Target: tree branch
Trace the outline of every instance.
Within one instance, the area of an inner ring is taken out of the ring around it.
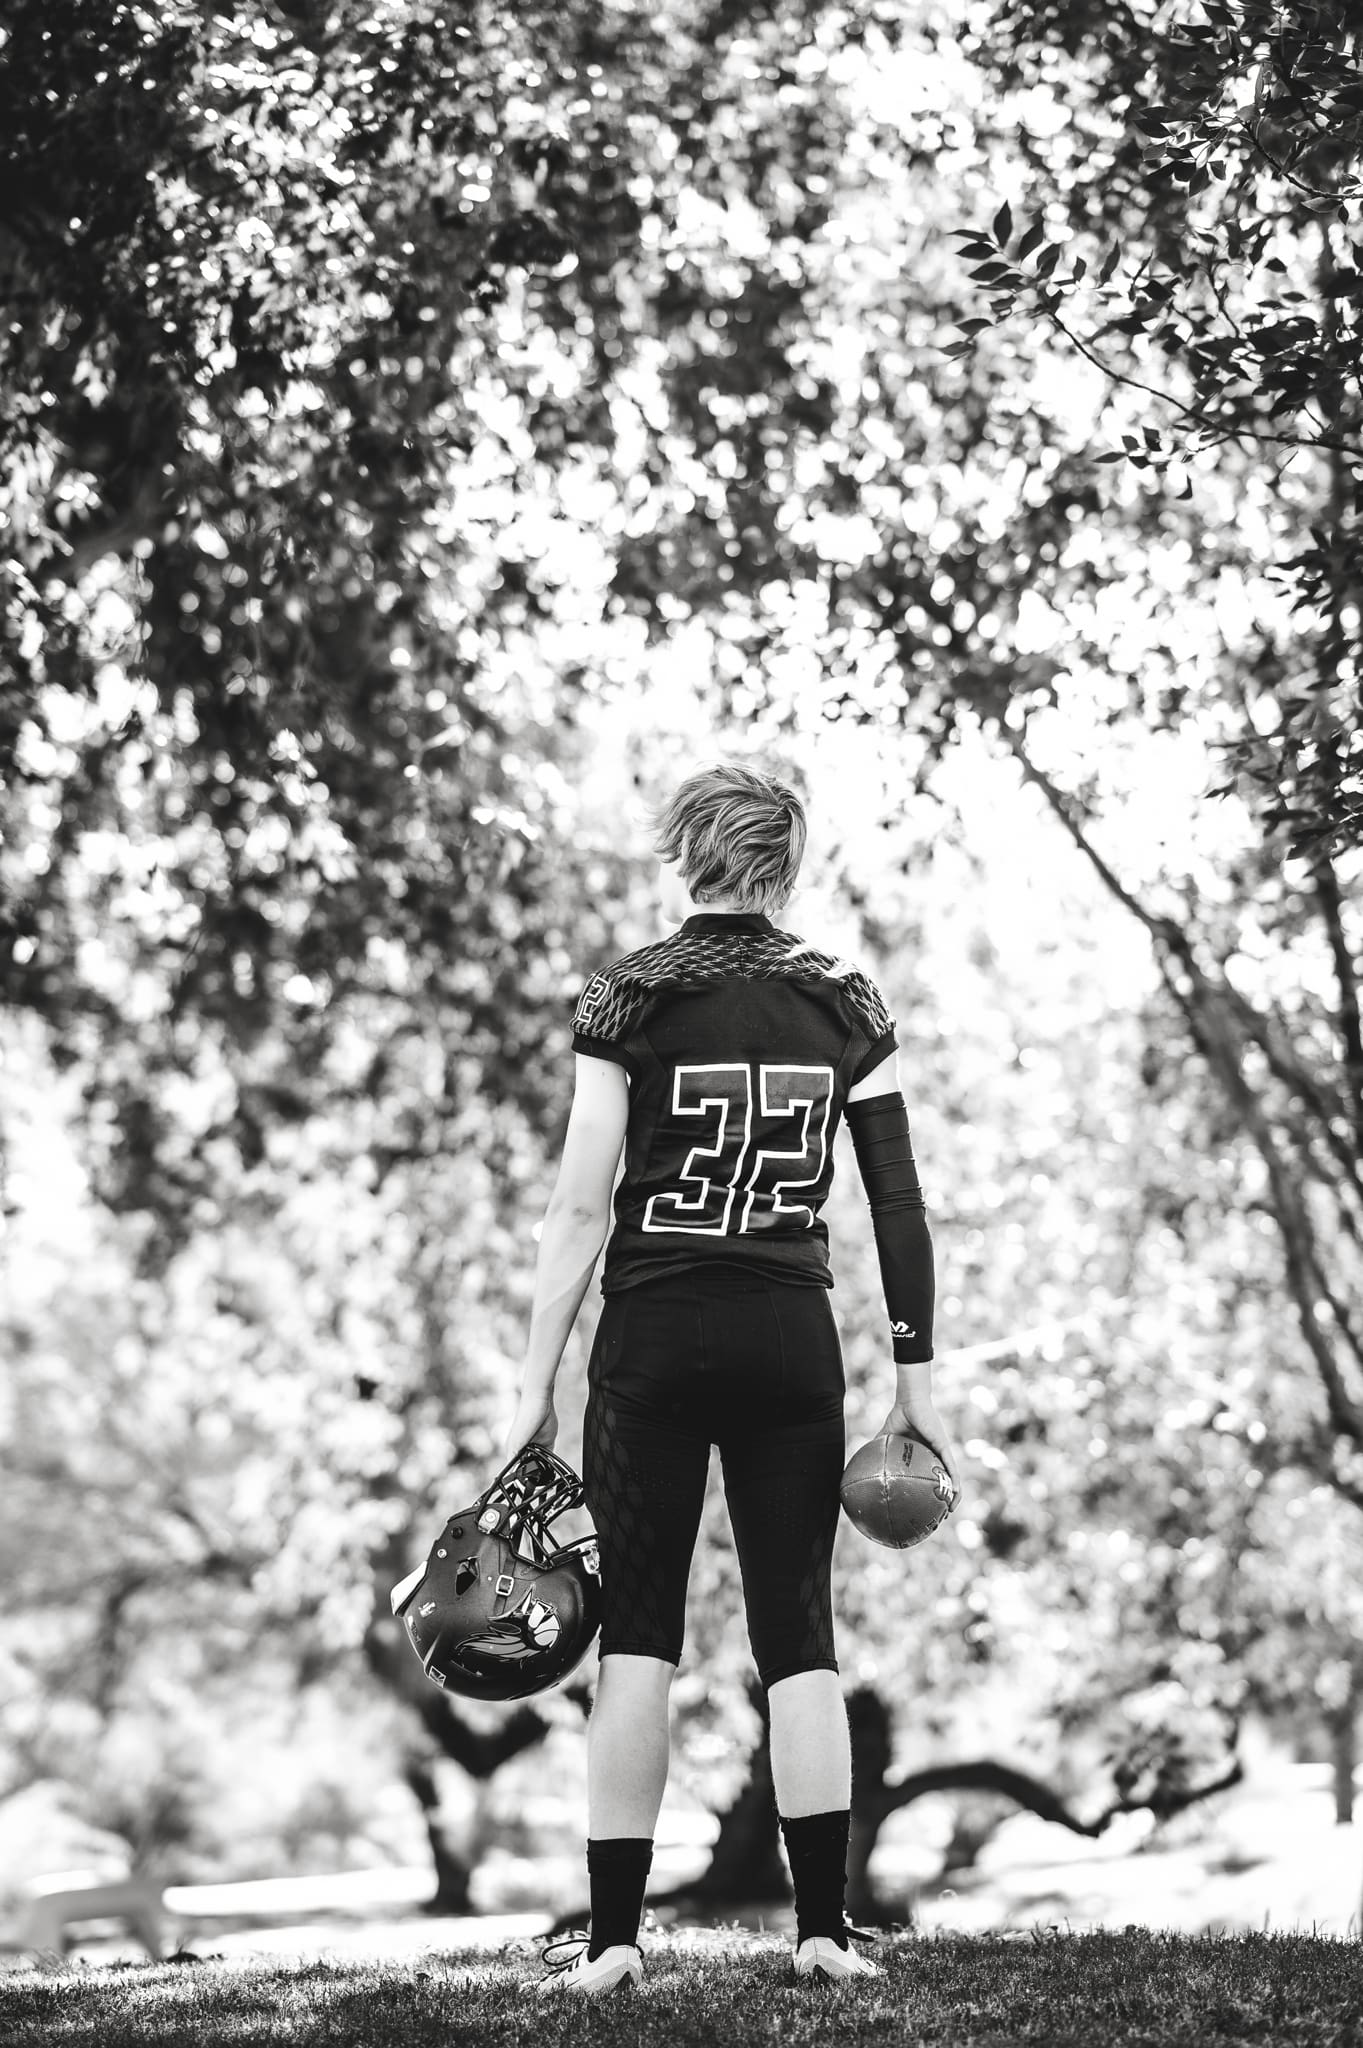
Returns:
[[[1329,942],[1339,994],[1338,1022],[1344,1046],[1344,1067],[1348,1113],[1354,1141],[1354,1157],[1357,1165],[1363,1165],[1363,1021],[1360,1016],[1357,973],[1343,925],[1343,908],[1337,875],[1330,854],[1324,850],[1313,864],[1313,880]]]
[[[1316,1250],[1314,1230],[1299,1183],[1289,1171],[1263,1108],[1244,1074],[1240,1048],[1228,1027],[1227,1008],[1193,957],[1184,935],[1174,930],[1179,963],[1188,979],[1181,987],[1168,960],[1175,947],[1168,939],[1158,961],[1162,977],[1187,1019],[1195,1042],[1249,1131],[1269,1176],[1273,1216],[1284,1246],[1287,1280],[1297,1309],[1299,1326],[1318,1367],[1331,1421],[1341,1435],[1363,1448],[1363,1404],[1350,1393],[1328,1337],[1324,1334],[1316,1310],[1326,1305],[1341,1335],[1363,1363],[1359,1339],[1343,1305],[1327,1284]]]
[[[880,1790],[872,1808],[878,1822],[929,1793],[950,1790],[977,1790],[998,1793],[1039,1817],[1092,1840],[1103,1834],[1114,1818],[1123,1813],[1148,1810],[1161,1820],[1242,1781],[1243,1764],[1235,1757],[1222,1775],[1200,1786],[1164,1791],[1157,1786],[1143,1797],[1123,1796],[1108,1806],[1092,1821],[1082,1821],[1050,1787],[1026,1772],[988,1758],[930,1766]]]
[[[1249,439],[1259,444],[1284,446],[1296,450],[1323,450],[1339,453],[1354,461],[1363,460],[1363,445],[1337,439],[1320,432],[1308,437],[1263,429],[1246,422],[1230,423],[1212,418],[1196,404],[1176,398],[1172,393],[1113,367],[1052,308],[1042,305],[1042,311],[1054,327],[1108,380],[1153,396],[1171,407],[1181,422],[1216,435],[1218,441]]]
[[[550,1723],[532,1708],[522,1705],[510,1717],[489,1732],[478,1731],[460,1717],[445,1697],[432,1688],[418,1696],[417,1704],[422,1723],[443,1754],[477,1780],[487,1780],[508,1761],[544,1740],[550,1730]]]
[[[1182,1788],[1178,1790],[1161,1790],[1158,1785],[1145,1797],[1124,1797],[1113,1803],[1100,1817],[1095,1831],[1101,1833],[1118,1814],[1148,1810],[1159,1820],[1164,1820],[1223,1790],[1229,1789],[1240,1783],[1244,1777],[1243,1765],[1238,1757],[1234,1757],[1222,1775],[1199,1786]]]
[[[1027,1773],[989,1758],[935,1765],[911,1774],[896,1784],[882,1786],[871,1809],[879,1822],[929,1793],[950,1790],[975,1790],[999,1793],[1026,1810],[1082,1836],[1093,1838],[1101,1833],[1111,1816],[1107,1814],[1095,1822],[1084,1822],[1050,1788]]]
[[[1251,116],[1246,116],[1242,123],[1243,130],[1255,151],[1276,171],[1297,189],[1314,198],[1338,203],[1358,196],[1359,186],[1356,180],[1345,188],[1323,188],[1310,184],[1271,151],[1258,133]]]
[[[1297,1176],[1290,1173],[1268,1119],[1242,1068],[1243,1031],[1237,1039],[1231,1022],[1237,1011],[1224,983],[1215,987],[1198,962],[1188,936],[1172,919],[1152,912],[1128,889],[1092,843],[1070,800],[1028,756],[1021,736],[998,722],[1025,777],[1035,786],[1111,893],[1143,924],[1151,936],[1161,977],[1186,1019],[1195,1044],[1245,1124],[1269,1176],[1274,1217],[1284,1246],[1286,1271],[1301,1330],[1320,1377],[1331,1423],[1340,1435],[1363,1448],[1363,1402],[1351,1393],[1329,1338],[1317,1317],[1323,1304],[1350,1350],[1363,1362],[1363,1340],[1353,1328],[1346,1309],[1327,1284],[1316,1249],[1314,1229]]]
[[[1347,1101],[1332,1098],[1331,1094],[1301,1063],[1284,1040],[1278,1017],[1261,1012],[1223,974],[1219,986],[1222,998],[1234,1012],[1248,1040],[1255,1044],[1263,1054],[1270,1071],[1315,1119],[1329,1154],[1343,1174],[1345,1187],[1363,1204],[1363,1152],[1356,1156],[1334,1126],[1339,1115],[1348,1113]],[[1341,1205],[1341,1221],[1352,1240],[1360,1242],[1360,1230],[1349,1210]],[[1313,1156],[1309,1138],[1302,1138],[1303,1149]]]

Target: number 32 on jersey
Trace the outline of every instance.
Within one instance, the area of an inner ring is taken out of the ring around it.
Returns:
[[[816,1212],[809,1204],[785,1199],[790,1190],[818,1185],[824,1176],[834,1076],[831,1066],[727,1063],[714,1065],[680,1065],[674,1070],[668,1134],[681,1145],[695,1135],[674,1190],[653,1194],[645,1206],[642,1228],[654,1232],[682,1231],[718,1235],[768,1229],[779,1219],[789,1228],[809,1228]]]

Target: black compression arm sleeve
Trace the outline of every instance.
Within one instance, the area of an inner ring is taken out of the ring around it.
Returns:
[[[932,1359],[935,1280],[932,1245],[912,1150],[906,1107],[902,1093],[895,1092],[848,1102],[845,1115],[871,1211],[896,1363],[914,1363]]]

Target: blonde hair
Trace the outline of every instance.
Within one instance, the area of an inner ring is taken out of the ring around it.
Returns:
[[[793,890],[807,840],[807,820],[799,795],[774,776],[723,760],[688,776],[655,818],[655,851],[663,862],[675,862],[693,900],[700,904],[732,898],[741,910],[771,915],[783,909]]]

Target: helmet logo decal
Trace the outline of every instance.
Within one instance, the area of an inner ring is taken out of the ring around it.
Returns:
[[[557,1641],[561,1631],[561,1624],[557,1613],[546,1603],[531,1599],[524,1610],[527,1633],[537,1647],[543,1649],[549,1647]]]

